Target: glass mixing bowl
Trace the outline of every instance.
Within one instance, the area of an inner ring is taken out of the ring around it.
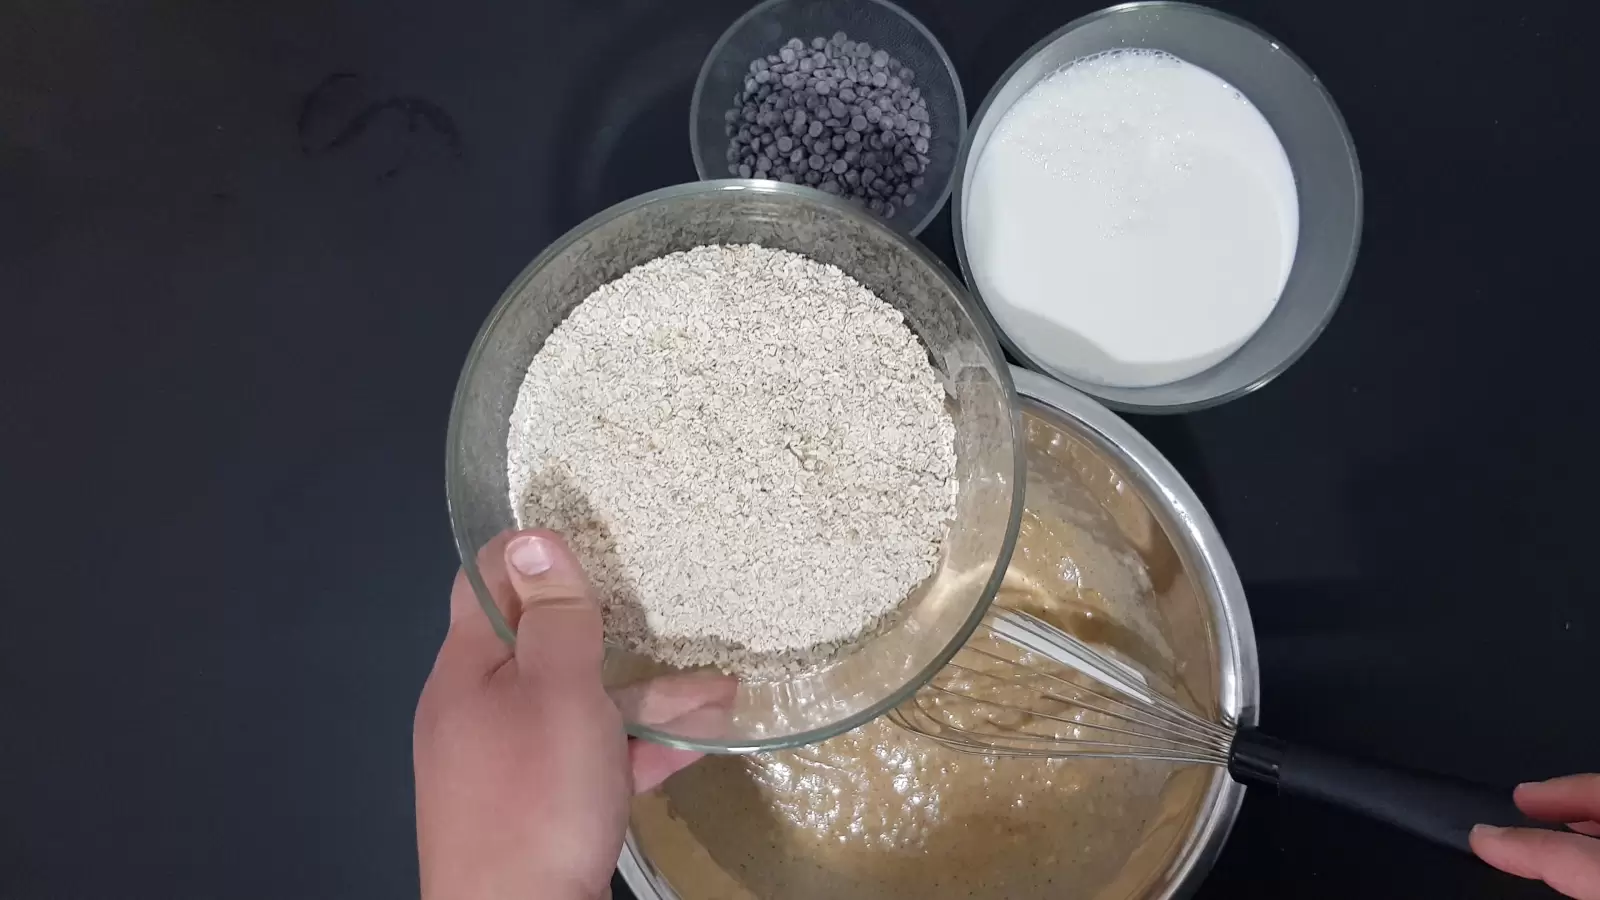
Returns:
[[[700,71],[692,98],[690,113],[691,149],[699,179],[717,178],[727,172],[725,153],[729,142],[724,132],[724,113],[732,107],[753,60],[776,52],[790,38],[830,37],[839,31],[889,53],[915,72],[915,83],[926,100],[932,134],[924,186],[917,191],[918,201],[886,221],[893,228],[911,236],[919,235],[947,201],[956,164],[967,126],[967,111],[960,83],[951,60],[927,28],[906,11],[888,0],[766,0],[745,13],[727,29],[711,50]]]
[[[517,527],[508,493],[506,443],[511,411],[526,368],[557,324],[592,291],[649,259],[706,244],[752,243],[792,251],[838,267],[900,311],[923,343],[945,387],[956,430],[957,508],[935,572],[906,599],[896,625],[839,657],[784,678],[740,683],[731,714],[662,726],[642,721],[635,692],[615,690],[673,670],[617,647],[607,646],[604,676],[632,734],[671,745],[711,752],[745,752],[811,743],[844,732],[896,705],[941,668],[972,632],[998,588],[1012,553],[1022,508],[1023,451],[1014,385],[994,334],[959,282],[924,249],[852,204],[814,190],[764,181],[729,180],[675,186],[627,200],[578,225],[540,254],[506,290],[472,345],[453,403],[448,434],[447,491],[454,537],[466,572],[484,611],[502,637],[511,641],[512,631],[487,588],[477,555],[498,533]]]

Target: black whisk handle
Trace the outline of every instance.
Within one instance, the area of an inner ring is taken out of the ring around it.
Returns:
[[[1515,807],[1510,789],[1481,785],[1441,775],[1428,774],[1358,761],[1278,740],[1249,728],[1238,732],[1230,751],[1228,771],[1241,784],[1270,786],[1285,794],[1308,798],[1379,821],[1448,848],[1470,853],[1468,834],[1475,824],[1565,830],[1563,826],[1532,821]]]

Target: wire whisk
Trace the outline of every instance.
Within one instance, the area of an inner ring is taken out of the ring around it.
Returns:
[[[1201,717],[1154,690],[1142,673],[1025,612],[996,610],[946,668],[908,702],[890,713],[895,723],[953,749],[991,755],[1054,758],[1068,756],[1131,758],[1225,765],[1235,729]]]
[[[1470,853],[1468,834],[1474,824],[1565,829],[1525,818],[1514,805],[1510,789],[1475,784],[1448,777],[1357,761],[1272,738],[1254,729],[1207,718],[1170,698],[1171,687],[1028,613],[996,607],[973,638],[939,674],[888,715],[895,724],[951,749],[988,756],[1035,758],[1111,757],[1220,766],[1242,785],[1267,785],[1364,815],[1442,845]]]

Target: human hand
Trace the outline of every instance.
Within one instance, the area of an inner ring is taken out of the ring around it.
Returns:
[[[602,621],[589,581],[563,541],[548,530],[500,534],[479,553],[479,572],[518,638],[513,649],[495,633],[463,572],[452,588],[449,629],[419,701],[413,730],[419,859],[423,897],[445,900],[499,900],[506,897],[587,900],[606,896],[625,833],[631,794],[650,789],[699,754],[627,738],[618,709],[601,684]],[[630,689],[629,708],[645,710],[658,724],[688,716],[725,715],[737,685],[730,677],[687,675],[665,678]]]
[[[1580,774],[1520,785],[1513,794],[1516,805],[1528,817],[1541,821],[1567,823],[1571,833],[1521,828],[1497,828],[1478,824],[1470,834],[1472,851],[1485,862],[1505,872],[1525,878],[1541,880],[1555,890],[1575,900],[1600,900],[1600,787],[1600,774]]]

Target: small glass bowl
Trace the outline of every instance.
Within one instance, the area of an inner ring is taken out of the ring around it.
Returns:
[[[452,405],[447,446],[447,494],[453,532],[465,572],[494,628],[508,642],[515,638],[487,583],[478,556],[496,535],[517,526],[508,493],[506,444],[511,412],[527,367],[554,328],[592,291],[652,258],[702,245],[751,243],[788,250],[840,268],[899,311],[927,349],[931,364],[943,382],[956,428],[956,512],[933,575],[909,595],[894,626],[836,658],[777,680],[741,682],[729,717],[686,717],[667,726],[643,721],[644,692],[618,690],[673,670],[613,645],[606,648],[604,676],[630,733],[666,744],[707,752],[746,752],[812,743],[849,730],[898,704],[940,669],[969,636],[993,599],[1011,557],[1023,509],[1024,457],[1015,387],[995,336],[961,283],[919,244],[897,233],[854,204],[812,189],[766,181],[728,180],[674,186],[624,201],[580,224],[543,251],[508,287],[471,347]]]
[[[957,256],[974,295],[986,304],[967,253],[966,194],[983,151],[1006,112],[1033,86],[1075,60],[1114,49],[1143,48],[1163,50],[1217,75],[1244,94],[1272,126],[1289,159],[1297,185],[1300,216],[1298,242],[1289,278],[1272,313],[1239,349],[1206,370],[1171,383],[1140,387],[1108,387],[1073,377],[1065,368],[1026,350],[1027,334],[1009,334],[1003,322],[995,325],[1007,349],[1025,365],[1092,396],[1116,410],[1143,414],[1176,413],[1214,406],[1262,387],[1297,361],[1322,332],[1337,309],[1354,268],[1362,226],[1362,181],[1354,144],[1334,101],[1316,76],[1280,42],[1245,21],[1202,5],[1164,0],[1143,0],[1110,7],[1074,20],[1034,45],[1002,76],[979,109],[958,166],[952,217]]]
[[[967,111],[959,79],[950,58],[928,29],[902,8],[887,0],[766,0],[745,13],[727,29],[713,47],[700,70],[690,108],[690,143],[698,177],[703,180],[723,178],[727,170],[724,114],[732,107],[754,60],[772,54],[793,36],[809,42],[816,37],[830,37],[839,31],[886,51],[915,73],[915,82],[927,104],[931,134],[924,186],[916,192],[918,201],[884,222],[909,237],[918,235],[942,208],[948,198],[956,163],[967,130]]]

